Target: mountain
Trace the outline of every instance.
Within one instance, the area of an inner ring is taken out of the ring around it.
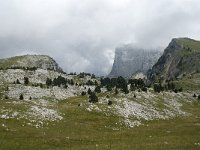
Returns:
[[[7,88],[7,91],[3,93],[12,99],[18,99],[21,94],[23,93],[24,99],[28,100],[31,96],[32,99],[44,98],[45,97],[57,99],[62,99],[73,96],[79,94],[84,90],[87,92],[88,86],[82,89],[84,87],[77,87],[73,85],[69,84],[64,88],[65,85],[59,86],[53,86],[47,87],[46,84],[47,79],[50,79],[53,83],[53,80],[58,79],[70,82],[71,84],[71,80],[75,81],[74,76],[68,75],[62,71],[62,70],[54,59],[48,56],[44,55],[26,55],[22,56],[18,56],[4,59],[0,59],[0,87]],[[79,84],[84,84],[89,80],[95,81],[89,77],[85,77],[79,80]],[[25,83],[25,78],[28,78],[29,83],[27,86]]]
[[[58,65],[54,59],[48,56],[44,55],[24,55],[22,56],[17,56],[9,58],[4,59],[0,59],[0,68],[3,69],[20,69],[24,68],[29,69],[38,69],[38,68],[46,70],[52,70],[60,72],[62,72],[62,70]]]
[[[148,78],[151,80],[155,80],[159,78],[169,79],[173,79],[190,74],[198,72],[200,69],[200,41],[192,40],[194,39],[184,38],[174,38],[176,39],[172,39],[172,40],[164,51],[164,53],[159,59],[156,64],[152,67],[152,70],[148,72]]]
[[[197,149],[199,146],[199,140],[200,122],[199,118],[200,114],[200,93],[200,73],[199,76],[199,81],[193,79],[189,82],[197,84],[197,91],[184,91],[177,93],[170,91],[162,91],[158,93],[151,87],[146,87],[141,79],[137,80],[129,80],[128,85],[126,83],[127,80],[123,78],[113,79],[106,78],[102,79],[88,73],[72,74],[68,74],[61,72],[56,62],[48,56],[33,55],[16,57],[1,60],[0,79],[0,131],[1,149],[47,149],[83,149],[132,149],[163,149],[163,144],[166,149],[185,149]],[[142,78],[143,74],[137,74],[133,78]],[[123,91],[124,84],[128,91],[127,93]],[[95,103],[91,103],[91,99],[95,99]]]
[[[115,55],[114,63],[111,71],[108,77],[119,77],[117,76],[129,77],[133,75],[138,73],[138,72],[146,74],[148,70],[152,67],[161,55],[161,53],[160,51],[152,50],[145,50],[140,48],[136,48],[131,45],[126,45],[116,48]]]

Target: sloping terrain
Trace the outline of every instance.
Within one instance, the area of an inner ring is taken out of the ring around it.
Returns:
[[[171,79],[175,79],[188,74],[191,74],[199,72],[200,68],[200,41],[192,40],[194,39],[184,38],[176,38],[178,39],[173,39],[165,50],[163,55],[159,58],[158,62],[154,65],[152,69],[148,74],[148,78],[151,80],[157,80],[158,78]]]
[[[130,98],[126,98],[123,94],[116,97],[111,95],[111,99],[113,100],[113,105],[109,106],[107,105],[108,98],[105,96],[109,93],[99,95],[100,101],[99,103],[93,104],[89,103],[87,97],[73,97],[62,101],[46,100],[41,99],[32,101],[6,100],[1,100],[0,111],[0,119],[1,123],[0,128],[1,135],[0,139],[1,143],[0,148],[3,149],[84,149],[200,149],[200,114],[199,110],[200,106],[200,102],[188,93],[181,94],[176,97],[173,93],[162,93],[158,94],[154,93],[136,93],[138,98],[133,99],[130,93]],[[166,98],[162,98],[163,94],[168,96]]]
[[[43,69],[53,70],[58,72],[62,72],[62,70],[58,65],[54,59],[48,56],[44,55],[24,55],[22,56],[17,56],[5,59],[0,59],[0,68],[3,69],[12,69],[10,68],[19,69],[25,68],[27,69],[31,69],[33,70],[38,68]]]
[[[200,149],[200,101],[198,97],[200,94],[199,86],[200,76],[195,73],[192,77],[186,76],[176,81],[178,86],[182,84],[187,85],[196,84],[196,88],[189,88],[180,93],[176,93],[171,90],[156,93],[150,86],[145,93],[140,89],[130,90],[132,85],[127,85],[129,92],[125,94],[122,90],[118,89],[118,94],[115,87],[110,90],[106,86],[100,87],[101,92],[96,92],[99,101],[95,103],[88,102],[92,95],[87,94],[89,90],[93,91],[101,84],[101,80],[93,75],[83,73],[78,75],[74,74],[69,75],[53,70],[37,68],[33,70],[21,68],[0,69],[0,149],[68,149],[150,149]]]

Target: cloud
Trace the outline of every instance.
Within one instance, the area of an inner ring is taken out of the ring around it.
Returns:
[[[151,49],[157,47],[166,47],[170,40],[175,37],[189,37],[199,39],[200,27],[200,19],[198,15],[200,14],[200,1],[198,0],[147,0],[87,0],[13,0],[0,1],[0,18],[1,22],[0,27],[0,57],[6,57],[28,53],[47,54],[55,58],[62,68],[68,72],[78,72],[82,71],[94,73],[100,75],[104,75],[108,74],[112,66],[114,52],[116,47],[121,44],[133,43],[141,47]]]

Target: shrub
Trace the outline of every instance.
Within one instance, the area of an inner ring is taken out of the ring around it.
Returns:
[[[198,95],[198,100],[200,100],[200,95]]]

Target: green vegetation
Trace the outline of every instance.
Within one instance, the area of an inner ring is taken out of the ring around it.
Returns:
[[[182,118],[178,118],[167,120],[158,120],[145,122],[143,126],[132,128],[127,128],[120,125],[116,125],[116,122],[118,122],[119,118],[115,116],[108,116],[100,112],[90,112],[85,110],[85,107],[78,107],[78,104],[88,101],[86,97],[74,97],[60,102],[52,106],[58,108],[60,112],[64,113],[64,119],[59,122],[49,122],[49,125],[42,128],[37,128],[23,124],[27,120],[7,119],[9,120],[0,119],[1,123],[0,128],[0,140],[1,142],[0,149],[7,149],[11,150],[24,149],[53,149],[69,149],[73,150],[86,149],[103,149],[107,150],[113,149],[118,150],[127,149],[134,149],[138,150],[143,149],[153,150],[158,149],[158,150],[179,149],[185,150],[192,149],[192,150],[199,149],[200,133],[200,110],[200,102],[195,101],[189,106],[185,105],[184,108],[195,115],[197,117],[190,116]],[[26,106],[18,104],[14,105],[8,101],[0,101],[0,108],[12,108],[16,110],[21,110],[26,109]]]
[[[199,90],[200,88],[200,73],[195,73],[195,74],[183,76],[181,79],[174,81],[175,85],[179,88],[182,87],[184,91],[185,89],[185,91],[188,90],[192,91]]]

